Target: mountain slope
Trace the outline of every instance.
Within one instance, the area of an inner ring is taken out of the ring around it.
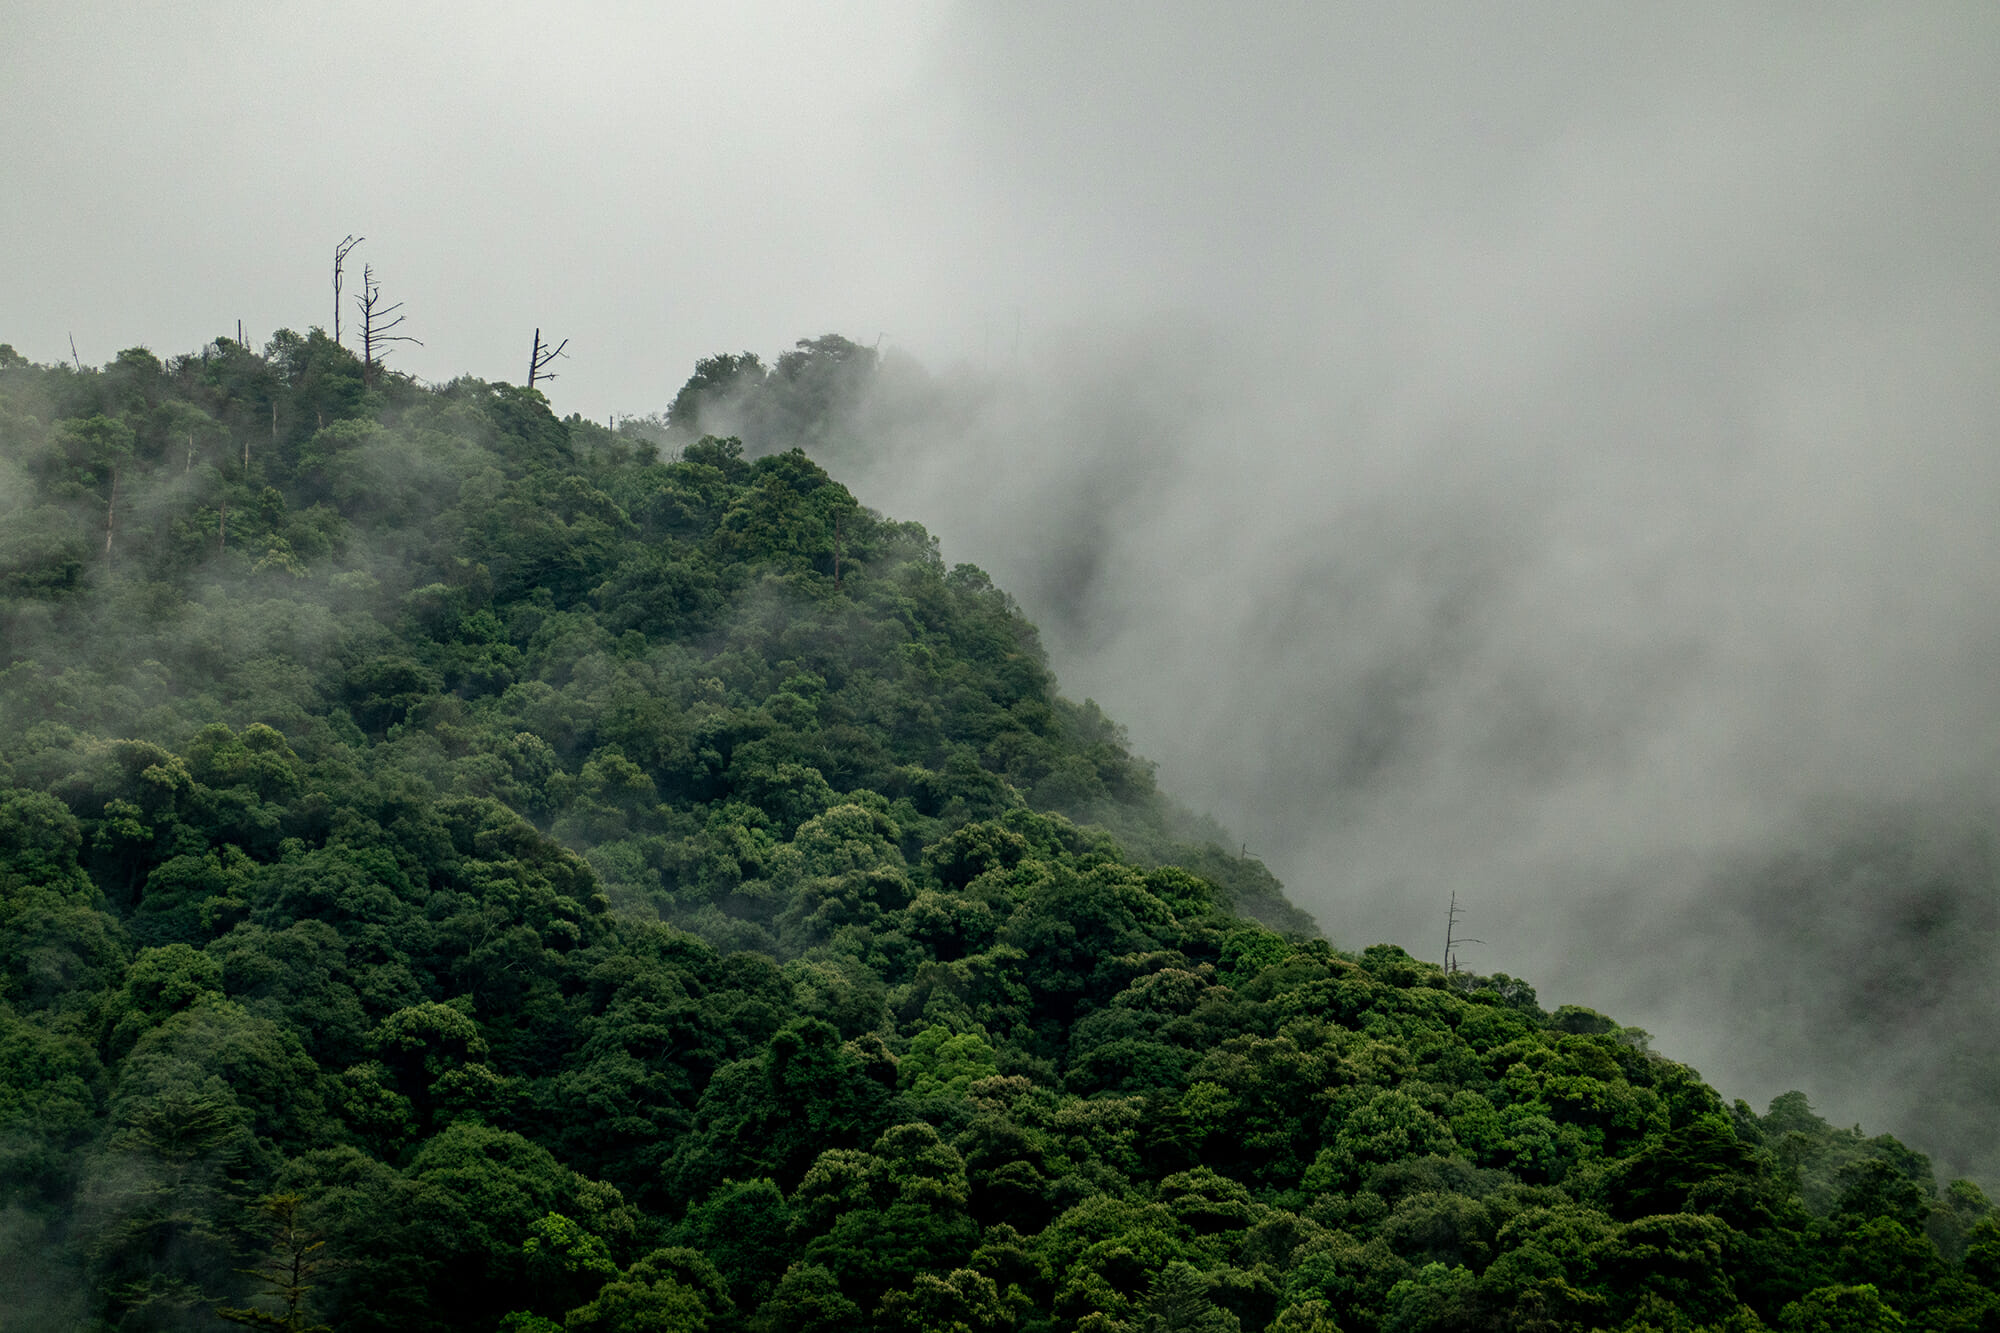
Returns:
[[[353,1328],[1431,1328],[1813,1326],[1821,1307],[1950,1328],[2000,1316],[2000,1225],[1970,1185],[1938,1195],[1927,1161],[1892,1141],[1833,1131],[1795,1097],[1760,1118],[1588,1010],[1544,1011],[1514,979],[1450,977],[1388,945],[1345,955],[1318,938],[1260,867],[1198,842],[1099,709],[1063,699],[1019,609],[976,568],[947,566],[923,529],[873,514],[799,451],[748,459],[733,440],[704,437],[663,458],[644,432],[555,419],[538,393],[468,380],[429,390],[363,365],[318,332],[161,361],[137,349],[98,372],[0,361],[0,1145],[10,1271],[30,1326],[208,1327],[249,1306]]]

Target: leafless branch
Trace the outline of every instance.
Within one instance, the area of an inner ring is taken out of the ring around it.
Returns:
[[[556,358],[565,356],[566,338],[552,349],[545,346],[541,340],[539,328],[536,328],[531,350],[530,373],[526,387],[533,388],[539,380],[551,380],[558,377],[556,373],[546,369]]]
[[[334,303],[333,335],[336,343],[340,341],[341,334],[340,317],[341,296],[343,284],[343,264],[349,253],[366,239],[349,234],[334,248],[333,265],[333,281]]]
[[[364,382],[371,382],[380,365],[379,345],[406,342],[422,346],[422,341],[412,336],[395,334],[390,332],[404,322],[405,317],[395,313],[402,308],[402,301],[385,307],[380,304],[381,290],[372,275],[372,266],[364,265],[363,291],[356,299],[362,317]]]

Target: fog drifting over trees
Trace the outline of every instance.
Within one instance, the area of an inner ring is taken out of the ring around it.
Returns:
[[[826,463],[887,512],[917,516],[1022,599],[1067,686],[1126,722],[1168,790],[1223,819],[1344,947],[1387,937],[1432,956],[1455,889],[1485,945],[1476,960],[1650,1028],[1732,1096],[1810,1087],[1830,1114],[1912,1134],[1921,1105],[1985,1105],[1948,1072],[1990,1023],[2000,499],[1993,443],[2000,283],[1990,252],[2000,144],[1989,93],[2000,29],[1990,10],[1611,13],[1579,7],[1515,15],[1302,8],[1239,16],[1176,9],[764,11],[667,20],[356,7],[336,16],[22,5],[0,65],[0,108],[14,128],[0,233],[13,257],[3,336],[33,359],[101,362],[136,341],[169,355],[233,327],[303,326],[328,304],[323,254],[342,233],[363,233],[426,346],[398,351],[403,371],[522,378],[533,327],[574,339],[551,399],[586,415],[662,412],[696,356],[838,331],[883,346],[882,377]]]

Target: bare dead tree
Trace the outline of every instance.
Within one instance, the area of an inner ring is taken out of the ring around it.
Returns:
[[[341,338],[341,297],[343,285],[343,264],[349,253],[366,239],[349,234],[334,248],[332,278],[334,298],[333,336],[337,345]]]
[[[80,356],[78,355],[73,333],[69,333],[69,340],[72,351],[73,361],[78,371],[81,372]]]
[[[422,345],[421,341],[412,336],[396,334],[392,331],[404,322],[405,316],[395,313],[403,307],[401,302],[386,306],[381,305],[380,287],[372,277],[372,266],[364,265],[363,291],[356,299],[362,318],[363,348],[363,383],[371,383],[380,365],[380,356],[387,353],[377,351],[382,345],[405,342]]]
[[[550,380],[557,378],[557,374],[546,369],[556,358],[564,356],[567,338],[552,349],[545,346],[541,340],[539,328],[534,332],[534,340],[531,352],[530,373],[526,386],[533,389],[539,380]]]
[[[1455,936],[1455,929],[1461,911],[1456,906],[1455,890],[1452,895],[1448,913],[1447,934],[1445,945],[1444,968],[1447,974],[1454,974],[1459,970],[1455,951],[1457,945],[1466,943],[1481,944],[1485,941],[1465,937]]]

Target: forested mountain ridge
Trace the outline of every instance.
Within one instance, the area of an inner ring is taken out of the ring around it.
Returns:
[[[366,366],[318,331],[276,334],[262,354],[225,340],[167,363],[136,349],[91,372],[0,356],[0,1148],[7,1327],[509,1329],[1383,1329],[2000,1328],[2000,1222],[1974,1186],[1938,1191],[1926,1160],[1891,1140],[1830,1128],[1794,1093],[1759,1117],[1596,1013],[1542,1008],[1523,982],[1446,974],[1388,945],[1345,954],[1318,938],[1260,867],[1195,837],[1098,709],[1061,698],[1030,625],[978,569],[947,566],[923,529],[873,514],[801,451],[747,458],[734,440],[703,436],[662,454],[648,430],[556,419],[538,392],[468,380],[430,389]],[[690,421],[717,375],[707,362],[678,403]]]

